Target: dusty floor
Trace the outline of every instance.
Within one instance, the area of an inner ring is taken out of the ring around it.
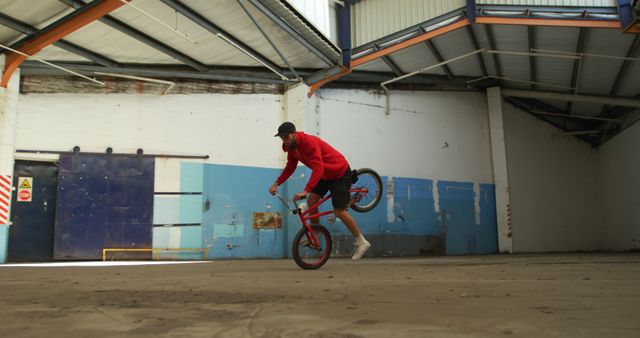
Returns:
[[[532,255],[416,258],[406,259],[365,259],[357,263],[346,259],[332,259],[319,271],[302,271],[290,260],[218,261],[196,264],[125,267],[72,267],[68,268],[0,267],[0,337],[345,337],[495,337],[506,336],[529,337],[640,337],[640,254],[574,254],[570,255]]]

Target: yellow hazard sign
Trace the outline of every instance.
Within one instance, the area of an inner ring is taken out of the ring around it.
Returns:
[[[31,178],[22,178],[21,177],[22,181],[19,186],[20,189],[31,189],[32,187],[30,181]]]
[[[19,183],[18,187],[19,186],[18,190],[17,199],[18,202],[31,202],[32,200],[33,177],[19,177],[18,181]]]

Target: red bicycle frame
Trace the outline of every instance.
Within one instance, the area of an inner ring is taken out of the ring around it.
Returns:
[[[327,215],[334,213],[335,210],[325,211],[311,215],[308,214],[313,210],[315,210],[322,204],[332,197],[331,193],[320,200],[312,206],[308,206],[307,210],[303,211],[299,208],[295,200],[294,199],[294,203],[297,209],[292,210],[293,213],[298,215],[303,226],[308,229],[306,235],[308,240],[311,247],[318,248],[319,244],[318,240],[312,230],[310,225],[307,222],[307,220]],[[369,189],[359,188],[357,189],[347,189],[351,193],[355,193],[352,199],[349,204],[349,206],[358,201],[363,197],[367,195]]]

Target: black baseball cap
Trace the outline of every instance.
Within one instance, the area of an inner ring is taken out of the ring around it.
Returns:
[[[275,135],[273,136],[275,137],[287,135],[296,131],[295,125],[293,123],[289,122],[285,122],[281,124],[278,129],[278,133]]]

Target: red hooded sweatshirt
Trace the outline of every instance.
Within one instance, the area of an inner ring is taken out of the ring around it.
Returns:
[[[283,171],[276,181],[278,186],[288,179],[295,170],[299,160],[308,167],[312,169],[312,174],[304,190],[310,193],[320,180],[334,180],[343,176],[349,166],[347,161],[344,156],[327,143],[316,136],[308,135],[303,132],[296,132],[296,147],[292,149],[288,149],[283,143],[283,151],[287,152],[287,164]]]

